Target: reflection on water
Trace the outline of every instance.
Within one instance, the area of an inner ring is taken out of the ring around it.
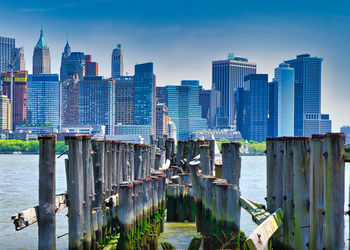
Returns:
[[[23,230],[16,232],[10,218],[14,214],[24,209],[37,205],[38,201],[38,155],[0,155],[0,199],[1,203],[0,210],[0,250],[5,249],[37,249],[38,232],[37,231],[37,224],[30,226]],[[265,203],[266,189],[266,158],[263,156],[244,156],[242,159],[242,166],[240,184],[241,194],[247,198],[260,203]],[[160,237],[159,241],[166,241],[171,243],[178,249],[186,249],[193,237],[197,235],[195,223],[165,223],[165,231]],[[64,192],[66,188],[64,160],[65,156],[57,159],[56,168],[56,193]],[[68,232],[67,217],[66,218],[67,209],[56,214],[56,232],[57,236],[62,235]],[[247,236],[256,228],[256,224],[252,222],[251,217],[244,209],[241,213],[241,230],[245,232]],[[349,173],[350,164],[346,164],[345,193],[345,210],[348,210],[347,206],[349,199],[348,193],[349,181]],[[68,249],[68,235],[56,240],[57,249]],[[346,244],[348,238],[349,216],[345,217],[345,236]]]

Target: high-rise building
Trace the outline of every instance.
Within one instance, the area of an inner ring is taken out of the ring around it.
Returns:
[[[295,71],[294,109],[294,136],[309,136],[320,133],[320,124],[322,119],[321,114],[321,70],[322,58],[312,57],[308,54],[301,55],[297,55],[296,59],[286,61]]]
[[[275,70],[275,74],[274,83],[277,84],[276,90],[277,90],[274,94],[276,99],[277,105],[274,109],[277,114],[277,137],[288,136],[294,136],[294,69],[287,64],[283,63],[278,66]]]
[[[350,126],[343,126],[340,128],[340,132],[345,134],[346,138],[345,136],[345,142],[346,144],[350,144]]]
[[[117,46],[118,47],[113,50],[111,60],[111,74],[112,78],[116,78],[122,76],[123,76],[123,52],[119,43]]]
[[[163,86],[157,86],[156,89],[156,102],[159,103],[165,103],[165,87]]]
[[[268,83],[269,98],[268,105],[268,137],[277,137],[278,135],[278,83],[275,81],[273,81]],[[292,126],[294,126],[294,123],[292,123]]]
[[[202,118],[207,120],[209,115],[209,111],[211,98],[211,90],[207,90],[200,88],[199,97],[199,104],[202,108]]]
[[[155,105],[156,100],[155,96],[156,92],[155,83],[155,77],[153,71],[153,63],[146,63],[142,64],[135,65],[135,78],[134,101],[134,125],[153,125],[155,134],[155,112],[156,110]]]
[[[163,103],[157,103],[156,108],[156,138],[163,136],[168,134],[168,110],[167,106]]]
[[[115,84],[115,80],[111,79],[105,79],[101,76],[86,76],[83,80],[79,82],[79,125],[106,125],[106,134],[110,135],[114,135],[115,113],[115,94],[114,90]]]
[[[27,123],[33,126],[39,126],[48,127],[55,131],[59,131],[61,126],[60,111],[60,89],[59,78],[58,74],[42,74],[38,75],[28,75],[27,96]]]
[[[0,95],[0,133],[4,131],[8,131],[11,130],[11,106],[9,98],[5,95]]]
[[[179,86],[170,85],[165,87],[166,95],[166,104],[168,108],[168,115],[171,119],[176,125],[177,131],[177,140],[187,140],[192,132],[204,129],[206,128],[206,120],[202,118],[202,109],[199,103],[199,81],[191,80],[187,81],[181,81],[181,85]]]
[[[60,75],[60,80],[63,81],[74,78],[73,77],[73,76],[78,75],[80,80],[82,80],[85,74],[85,56],[83,52],[71,52],[71,49],[69,45],[68,40],[65,46],[64,51],[62,54],[61,60]]]
[[[61,84],[61,108],[62,110],[61,115],[62,123],[62,127],[66,127],[77,126],[79,125],[79,77],[80,76],[76,75],[72,78],[65,81]]]
[[[98,76],[98,63],[96,62],[92,62],[92,56],[90,55],[86,55],[85,58],[85,76]]]
[[[124,125],[118,124],[116,125],[115,126],[115,134],[118,136],[128,136],[131,138],[139,137],[142,141],[146,144],[150,143],[150,136],[153,132],[153,126],[151,125]]]
[[[41,31],[39,39],[34,49],[33,58],[33,73],[34,75],[43,74],[51,74],[51,61],[49,47],[48,47],[43,35],[43,31],[41,28]]]
[[[1,72],[9,70],[9,64],[11,61],[13,53],[13,51],[15,48],[15,39],[13,38],[1,37],[0,35],[0,75],[1,73]]]
[[[251,74],[245,77],[243,102],[244,102],[243,128],[242,135],[244,139],[257,141],[261,142],[266,140],[268,129],[268,74]]]
[[[130,76],[121,76],[116,78],[115,79],[116,83],[115,88],[115,123],[117,124],[132,125],[134,122],[134,87],[135,89],[134,82],[134,77]]]
[[[16,71],[25,71],[26,69],[24,54],[24,49],[22,48],[15,48],[13,51],[12,56],[12,60],[14,67],[13,69]]]
[[[13,71],[13,82],[14,86],[13,93],[14,100],[13,101],[13,107],[11,107],[12,113],[13,111],[12,118],[12,129],[15,129],[15,126],[21,124],[27,117],[26,113],[27,97],[27,83],[28,73],[25,71]],[[2,73],[1,77],[3,85],[3,95],[5,95],[9,98],[11,103],[11,89],[10,85],[11,77],[11,73],[8,71]]]
[[[224,128],[231,127],[236,128],[236,117],[237,113],[236,106],[236,89],[244,87],[244,77],[247,75],[256,73],[256,64],[249,62],[246,58],[236,57],[235,58],[232,52],[227,60],[213,61],[212,64],[212,90],[220,92],[220,102],[219,106],[215,107],[215,112],[211,113],[216,116],[210,119],[215,121],[214,128]]]
[[[168,132],[168,138],[173,138],[175,142],[176,145],[177,143],[177,131],[176,124],[172,121],[171,120],[169,116],[168,117],[168,121],[167,125],[168,129],[167,134]]]

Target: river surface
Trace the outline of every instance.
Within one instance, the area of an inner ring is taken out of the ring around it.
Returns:
[[[27,208],[33,207],[38,204],[38,155],[0,155],[0,250],[5,249],[37,249],[38,232],[36,223],[20,231],[16,231],[10,219],[11,215],[15,214]],[[242,156],[242,170],[240,182],[240,188],[243,196],[256,202],[265,203],[264,197],[266,197],[266,161],[265,156]],[[195,223],[166,223],[165,227],[165,231],[161,236],[160,240],[169,242],[179,249],[183,249],[187,247],[192,239],[196,234]],[[62,192],[66,191],[66,186],[64,160],[66,156],[57,159],[56,165],[56,193]],[[56,213],[56,231],[57,237],[68,232],[67,209]],[[256,224],[252,222],[251,217],[244,209],[241,213],[241,230],[248,235],[256,228]],[[68,243],[68,236],[64,236],[56,240],[57,249],[67,249]],[[348,163],[346,168],[345,191],[345,203],[348,204],[349,170],[350,166]],[[345,239],[348,239],[348,226],[349,220],[347,216],[345,219]]]

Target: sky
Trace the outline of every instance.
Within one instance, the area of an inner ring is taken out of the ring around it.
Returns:
[[[247,1],[225,0],[179,0],[175,1],[135,0],[62,0],[58,1],[42,0],[31,1],[25,0],[8,1],[0,0],[0,36],[16,38],[16,47],[24,47],[27,68],[31,74],[33,49],[39,37],[41,25],[47,43],[50,48],[52,73],[59,73],[61,57],[67,38],[72,51],[81,51],[92,56],[93,61],[99,62],[99,75],[111,76],[111,52],[120,43],[124,52],[124,71],[132,75],[134,71],[134,65],[138,63],[153,62],[158,85],[180,84],[181,79],[197,79],[206,88],[211,88],[211,62],[215,60],[226,59],[228,53],[232,52],[256,63],[258,73],[268,73],[270,81],[274,76],[274,69],[285,60],[295,58],[297,54],[307,53],[323,58],[322,71],[322,113],[329,113],[333,123],[333,132],[337,132],[342,125],[350,125],[350,79],[349,75],[350,65],[350,1],[346,0],[329,1],[319,0],[269,1],[253,0]]]

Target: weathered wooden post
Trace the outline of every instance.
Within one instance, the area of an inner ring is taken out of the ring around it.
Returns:
[[[141,159],[142,155],[141,150],[141,146],[139,144],[135,144],[134,151],[134,164],[135,172],[134,170],[135,177],[134,175],[135,180],[137,180],[141,178],[140,176],[141,164]]]
[[[129,143],[128,159],[130,172],[130,181],[134,181],[135,179],[135,175],[134,158],[134,145],[133,143]]]
[[[295,248],[295,240],[294,242],[295,234],[295,229],[294,206],[294,199],[293,176],[293,137],[283,137],[282,141],[283,143],[282,169],[283,175],[283,234],[283,242],[284,246],[289,247],[292,249]]]
[[[340,133],[326,133],[325,138],[324,153],[326,165],[325,170],[325,212],[326,234],[326,249],[344,249],[344,205],[345,199],[344,195],[345,191],[345,170],[344,153],[345,135]]]
[[[295,207],[294,211],[295,217],[295,237],[296,249],[307,249],[308,242],[309,224],[310,220],[309,215],[309,198],[310,165],[309,166],[310,150],[309,144],[310,138],[308,137],[296,137],[293,142],[293,161],[294,183],[293,182],[294,190],[294,201]]]
[[[93,160],[93,167],[95,187],[95,194],[94,192],[95,199],[93,203],[93,207],[96,213],[97,224],[96,239],[101,244],[103,240],[102,232],[103,220],[103,215],[102,210],[104,206],[104,202],[105,196],[103,193],[104,177],[104,173],[105,149],[105,144],[103,139],[97,138],[92,140]]]
[[[200,166],[203,174],[206,175],[210,175],[211,173],[210,161],[209,150],[209,145],[205,144],[200,146]]]
[[[266,138],[266,171],[267,171],[266,175],[267,181],[266,179],[267,189],[267,195],[266,199],[267,207],[268,210],[273,213],[275,210],[275,203],[273,198],[274,196],[274,190],[275,182],[274,184],[275,177],[274,164],[276,156],[274,152],[275,152],[275,138]]]
[[[131,236],[132,228],[132,219],[134,215],[133,212],[133,199],[131,198],[133,194],[133,184],[131,183],[121,183],[120,186],[119,192],[120,198],[120,206],[118,214],[118,216],[120,224],[120,237],[118,243],[117,249],[124,249],[128,250],[129,249],[133,249]]]
[[[214,162],[215,170],[215,177],[218,178],[222,178],[222,160],[217,160]]]
[[[195,145],[195,141],[191,140],[189,141],[188,142],[188,146],[187,155],[186,160],[187,158],[187,172],[191,171],[190,170],[190,164],[189,164],[192,160],[194,156]]]
[[[184,158],[184,153],[185,145],[186,145],[184,141],[178,141],[177,143],[177,147],[176,162],[177,165],[180,166],[181,162]]]
[[[166,140],[166,159],[170,159],[171,160],[173,158],[174,154],[175,143],[173,138],[170,138]]]
[[[241,158],[239,155],[239,149],[241,144],[238,142],[233,142],[229,143],[222,143],[222,177],[235,186],[239,187],[239,182],[241,167]]]
[[[39,241],[38,248],[41,250],[52,249],[56,249],[56,232],[55,209],[56,182],[55,175],[55,169],[56,165],[55,158],[55,149],[56,135],[43,135],[38,137],[39,143],[39,212],[38,225],[39,229],[38,231]]]
[[[69,249],[83,249],[83,244],[82,244],[84,228],[83,226],[84,218],[83,210],[84,192],[83,172],[82,141],[82,136],[69,136],[65,138],[66,144],[70,145],[69,146],[69,151],[68,155],[69,161],[69,180],[67,188],[68,189],[69,207],[68,205],[69,231]]]
[[[214,168],[215,152],[215,143],[216,143],[215,139],[211,139],[210,141],[209,139],[209,147],[210,161],[210,165],[211,173],[213,173]]]
[[[91,249],[91,225],[92,203],[92,190],[93,174],[93,170],[91,152],[92,148],[91,147],[91,135],[84,135],[82,140],[83,168],[83,177],[84,189],[83,187],[84,195],[83,207],[84,217],[84,245],[83,245],[85,249]]]
[[[200,166],[200,162],[198,161],[193,161],[189,162],[192,179],[193,194],[196,205],[196,213],[197,211],[196,218],[196,222],[197,232],[200,232],[202,228],[202,193],[200,179],[198,172]]]
[[[215,177],[211,176],[203,176],[201,179],[202,186],[203,190],[202,194],[202,211],[201,216],[202,225],[201,232],[203,236],[203,248],[206,249],[211,249],[211,243],[212,231],[214,220],[212,213],[213,207],[213,192]],[[197,215],[197,220],[198,218],[198,213]]]
[[[155,167],[154,165],[155,170],[159,170],[161,167],[161,154],[157,152],[155,155]]]

